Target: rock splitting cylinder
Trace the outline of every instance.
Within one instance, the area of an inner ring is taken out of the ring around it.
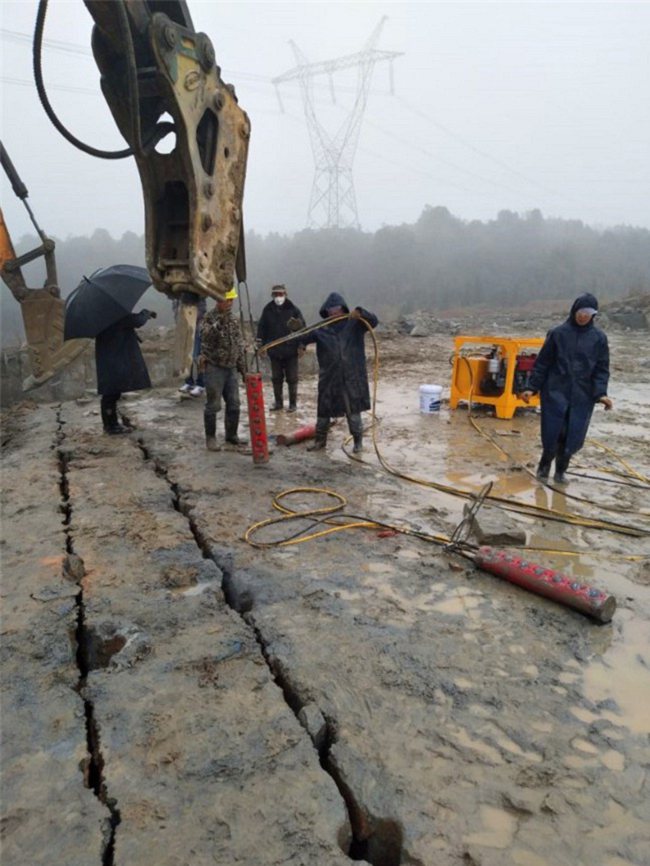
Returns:
[[[266,428],[262,379],[261,373],[246,373],[246,388],[249,416],[250,437],[253,459],[254,464],[263,464],[269,461],[268,441]]]
[[[277,435],[276,440],[279,445],[289,446],[308,439],[314,438],[316,430],[316,424],[311,425],[307,425],[300,428],[291,434],[281,434]]]
[[[615,597],[555,570],[544,567],[504,551],[485,546],[480,548],[474,559],[475,564],[481,569],[507,580],[537,594],[547,597],[590,616],[603,623],[610,622],[617,606]]]

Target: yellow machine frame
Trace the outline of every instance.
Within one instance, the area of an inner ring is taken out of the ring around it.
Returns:
[[[524,349],[534,349],[539,351],[544,342],[544,338],[505,337],[488,336],[456,336],[454,340],[454,348],[450,403],[450,409],[456,409],[461,401],[491,405],[495,407],[496,416],[501,419],[511,419],[517,408],[539,406],[539,398],[536,394],[527,404],[513,392],[513,387],[517,357]],[[498,396],[481,393],[481,383],[488,370],[488,357],[477,350],[491,348],[497,347],[500,359],[506,362],[505,386],[502,394]],[[462,353],[462,348],[473,344],[477,349],[475,354]]]

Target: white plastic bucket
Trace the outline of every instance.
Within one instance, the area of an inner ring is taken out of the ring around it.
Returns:
[[[420,405],[420,413],[431,413],[439,411],[441,404],[442,386],[435,384],[424,384],[419,387]]]

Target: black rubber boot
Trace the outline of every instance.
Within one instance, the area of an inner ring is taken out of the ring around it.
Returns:
[[[353,438],[353,453],[360,453],[363,449],[363,427],[360,413],[353,413],[348,416],[348,426]]]
[[[237,434],[240,414],[239,411],[227,411],[225,415],[225,438],[227,443],[234,445],[242,444]]]
[[[279,411],[283,409],[283,384],[282,380],[278,381],[273,379],[273,386],[275,402],[270,411],[274,412]]]
[[[120,424],[115,403],[106,404],[102,401],[101,408],[101,414],[104,430],[108,435],[120,435],[130,433],[131,429]]]
[[[325,449],[327,441],[327,434],[329,426],[329,418],[317,417],[316,430],[314,442],[310,444],[307,448],[308,451],[317,451]]]
[[[544,481],[548,479],[551,465],[553,459],[553,455],[549,455],[547,452],[543,452],[536,472],[536,477],[540,480]]]
[[[221,447],[217,444],[216,435],[216,414],[212,413],[204,413],[204,425],[207,450],[214,451],[219,451]]]
[[[568,483],[568,479],[565,474],[571,459],[563,454],[556,457],[555,468],[554,481],[560,484],[564,484]]]
[[[297,398],[298,382],[292,382],[288,384],[289,398],[289,405],[288,412],[292,413],[297,410]]]

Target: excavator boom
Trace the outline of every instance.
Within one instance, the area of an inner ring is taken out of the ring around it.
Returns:
[[[179,0],[83,0],[95,22],[91,46],[101,74],[102,91],[116,123],[132,151],[140,172],[145,208],[146,263],[155,287],[169,295],[188,291],[218,299],[231,289],[235,273],[245,280],[243,247],[242,206],[250,126],[246,113],[239,107],[233,87],[222,80],[212,43],[206,34],[195,32],[186,3]],[[175,136],[175,145],[163,154],[160,141],[167,136]]]

